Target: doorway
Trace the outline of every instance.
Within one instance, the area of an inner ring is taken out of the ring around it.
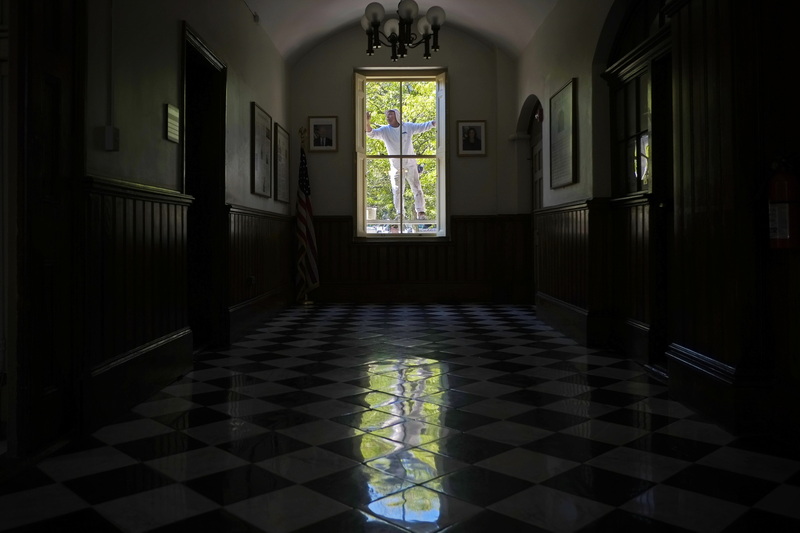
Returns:
[[[668,378],[666,358],[669,300],[668,273],[671,246],[673,189],[671,33],[663,12],[662,0],[637,0],[632,7],[625,25],[620,29],[604,76],[609,83],[611,116],[610,122],[612,165],[610,212],[610,235],[612,263],[610,267],[610,321],[609,340],[612,345],[644,365],[653,376],[663,380]]]
[[[227,269],[227,216],[225,204],[225,151],[226,67],[188,26],[185,33],[184,78],[184,191],[194,198],[187,215],[187,285],[188,320],[193,333],[193,347],[195,351],[211,346],[224,345],[228,340],[226,277]]]

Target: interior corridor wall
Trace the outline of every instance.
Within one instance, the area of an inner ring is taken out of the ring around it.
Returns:
[[[332,36],[297,59],[290,67],[292,156],[299,152],[298,131],[300,127],[308,127],[308,116],[338,116],[339,148],[335,153],[309,153],[308,160],[315,215],[355,215],[355,186],[353,72],[355,68],[446,67],[448,72],[447,123],[448,133],[448,213],[454,215],[484,215],[531,212],[529,198],[515,195],[513,201],[499,197],[517,189],[513,152],[509,138],[514,132],[515,116],[506,103],[516,101],[516,60],[503,51],[452,25],[445,25],[440,32],[441,51],[432,53],[430,61],[422,59],[422,49],[411,50],[406,58],[391,63],[387,48],[378,49],[372,57],[365,55],[365,35],[356,20],[352,27]],[[488,143],[485,157],[458,157],[455,130],[458,120],[483,120],[487,121]]]
[[[615,0],[599,0],[588,2],[581,0],[560,0],[540,27],[523,53],[519,62],[519,72],[518,109],[522,109],[525,99],[530,95],[536,95],[542,102],[545,113],[543,144],[544,162],[544,188],[543,203],[545,207],[583,200],[601,195],[608,185],[598,181],[607,179],[608,168],[596,167],[594,158],[595,144],[604,142],[607,136],[594,136],[594,121],[606,116],[607,99],[599,110],[595,105],[594,91],[597,74],[594,69],[595,54],[605,22]],[[577,116],[577,144],[578,156],[577,183],[558,189],[550,189],[550,99],[574,77],[577,84],[577,99],[575,103]]]
[[[226,202],[276,213],[288,214],[289,204],[250,194],[250,104],[255,100],[278,124],[288,125],[287,76],[284,61],[261,26],[256,23],[245,3],[238,0],[160,0],[156,2],[143,2],[136,0],[88,0],[89,10],[86,129],[88,173],[182,192],[180,145],[166,140],[164,105],[170,104],[180,107],[182,100],[182,63],[183,21],[187,23],[227,67]],[[102,142],[102,127],[110,124],[119,130],[119,150],[105,151]]]

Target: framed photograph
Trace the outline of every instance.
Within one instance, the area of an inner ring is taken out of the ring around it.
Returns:
[[[486,121],[457,121],[458,156],[486,156]]]
[[[338,138],[337,117],[334,116],[330,117],[309,117],[309,150],[316,152],[335,152],[338,148]]]
[[[577,80],[573,78],[550,99],[550,110],[549,114],[550,124],[550,188],[554,189],[570,185],[577,181],[577,149],[576,140],[577,128],[575,106],[576,99],[575,95]]]
[[[272,117],[254,102],[251,102],[251,192],[257,195],[268,197],[272,197]]]
[[[289,132],[276,122],[274,131],[275,135],[275,151],[274,155],[275,165],[275,198],[279,201],[289,203]]]

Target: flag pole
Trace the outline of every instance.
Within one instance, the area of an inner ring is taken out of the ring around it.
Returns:
[[[307,168],[305,164],[305,151],[308,139],[307,135],[308,129],[302,126],[299,130],[301,145],[301,179],[299,185],[300,189],[298,192],[298,209],[303,205],[303,220],[305,221],[299,234],[303,237],[302,242],[305,253],[305,265],[307,269],[313,264],[313,268],[308,269],[314,273],[313,284],[309,287],[308,271],[303,277],[303,281],[304,289],[302,293],[303,306],[311,306],[315,303],[308,298],[308,290],[314,288],[319,285],[316,269],[316,239],[313,228],[313,216],[310,199],[310,189],[308,185],[308,177]],[[298,265],[299,269],[303,272],[302,265]],[[305,191],[303,185],[303,177],[305,180]],[[304,199],[300,202],[300,198]],[[309,258],[311,262],[309,265]]]

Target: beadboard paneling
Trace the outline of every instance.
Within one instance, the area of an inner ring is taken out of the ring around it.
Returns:
[[[418,241],[410,240],[355,240],[352,217],[314,217],[318,245],[321,286],[310,295],[313,299],[323,301],[504,301],[531,302],[533,286],[531,220],[530,215],[502,215],[498,216],[453,216],[450,221],[451,235],[448,239]]]

